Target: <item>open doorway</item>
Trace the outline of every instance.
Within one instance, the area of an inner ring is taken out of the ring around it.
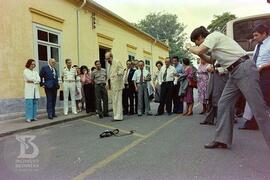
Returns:
[[[100,46],[99,47],[99,59],[101,63],[101,67],[106,69],[106,65],[105,56],[106,52],[107,52],[111,51],[111,49],[106,47]]]

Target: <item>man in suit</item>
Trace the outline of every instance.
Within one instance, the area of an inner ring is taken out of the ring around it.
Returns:
[[[112,99],[113,113],[114,117],[113,121],[119,121],[123,120],[123,116],[122,97],[122,92],[124,88],[124,83],[123,79],[124,73],[124,68],[121,63],[121,62],[113,60],[113,55],[110,51],[105,54],[105,58],[109,65],[108,70],[108,87],[111,88],[112,92]]]
[[[124,76],[124,86],[125,86],[123,90],[123,109],[124,115],[133,115],[134,113],[134,107],[135,89],[134,84],[132,80],[133,75],[135,71],[136,70],[132,68],[132,64],[131,60],[127,60],[126,64],[127,68],[125,69]]]
[[[55,113],[55,107],[56,103],[57,91],[59,88],[58,77],[58,73],[55,67],[56,66],[56,62],[55,59],[49,59],[48,63],[49,64],[41,68],[40,75],[41,80],[40,84],[45,90],[47,102],[47,110],[48,118],[50,119],[54,119],[52,118],[57,117]]]
[[[151,81],[151,76],[149,72],[149,71],[144,68],[144,61],[140,60],[138,64],[139,68],[140,69],[136,70],[132,78],[132,79],[134,82],[135,90],[138,94],[138,116],[142,116],[144,109],[146,115],[152,115],[150,112],[150,105],[148,89],[148,85],[147,83]]]

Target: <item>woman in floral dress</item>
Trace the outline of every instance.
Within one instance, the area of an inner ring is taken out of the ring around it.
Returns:
[[[198,99],[201,104],[202,104],[203,108],[203,110],[199,113],[202,114],[206,113],[207,107],[206,101],[207,89],[209,77],[207,69],[208,65],[205,60],[201,59],[200,58],[200,62],[197,73],[198,75],[197,85],[198,89]]]
[[[183,101],[186,102],[187,106],[187,110],[186,111],[183,115],[184,116],[189,116],[193,114],[193,107],[194,103],[193,92],[193,87],[189,85],[186,90],[186,93],[184,97],[183,96]],[[193,69],[191,65],[190,60],[188,58],[184,58],[183,61],[184,68],[185,70],[185,74],[188,81],[190,82],[192,81],[194,77],[193,76]]]

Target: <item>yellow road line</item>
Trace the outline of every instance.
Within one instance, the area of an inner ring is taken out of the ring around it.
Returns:
[[[121,149],[109,156],[103,160],[90,167],[79,175],[74,178],[74,180],[82,180],[89,176],[95,172],[99,169],[104,167],[108,164],[122,155],[134,147],[139,144],[143,141],[147,139],[152,136],[160,130],[173,122],[179,118],[179,116],[176,116],[162,125],[145,136],[135,141]]]
[[[130,133],[130,131],[125,130],[113,127],[113,126],[106,125],[104,124],[98,123],[91,121],[85,120],[81,120],[83,121],[97,126],[104,127],[108,129],[119,129],[119,131],[126,133]],[[142,138],[146,136],[141,134],[134,132],[136,133],[134,133],[132,135]]]

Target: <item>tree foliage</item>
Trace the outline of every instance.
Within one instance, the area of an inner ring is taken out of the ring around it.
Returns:
[[[184,32],[185,26],[183,23],[179,23],[178,20],[178,16],[174,14],[172,14],[159,12],[157,13],[151,13],[149,14],[137,24],[135,25],[143,31],[151,35],[157,39],[163,42],[167,40],[171,50],[169,54],[172,56],[176,55],[180,58],[187,57],[189,53],[184,49],[184,43],[186,39],[186,35]]]
[[[225,25],[226,27],[226,23],[231,20],[236,19],[236,16],[235,15],[228,12],[226,12],[220,15],[215,15],[213,16],[213,20],[211,22],[208,26],[207,29],[211,32],[216,31],[225,32],[226,30]]]

